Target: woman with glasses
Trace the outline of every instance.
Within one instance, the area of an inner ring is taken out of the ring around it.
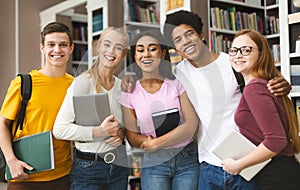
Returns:
[[[270,93],[266,87],[268,80],[281,75],[275,66],[272,54],[267,41],[262,34],[253,30],[242,30],[236,34],[233,40],[232,46],[229,50],[230,60],[233,68],[242,74],[245,80],[245,87],[238,107],[235,114],[235,120],[242,134],[257,146],[253,151],[240,159],[227,159],[222,161],[223,169],[229,173],[236,175],[246,168],[265,161],[271,158],[271,162],[260,171],[254,179],[257,180],[260,190],[277,190],[287,189],[292,190],[300,188],[300,166],[294,155],[300,151],[299,130],[299,126],[292,101],[286,96],[277,97]]]

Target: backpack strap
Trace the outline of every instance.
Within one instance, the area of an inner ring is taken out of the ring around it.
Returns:
[[[17,120],[16,128],[13,136],[15,136],[17,130],[20,125],[20,130],[24,129],[23,128],[23,124],[25,116],[26,111],[26,107],[31,97],[32,89],[32,79],[30,74],[19,74],[16,76],[20,76],[21,78],[21,94],[22,98],[21,105]]]
[[[240,92],[242,93],[245,86],[245,82],[243,77],[241,73],[236,72],[234,68],[232,66],[232,69],[236,78],[237,82],[239,86]]]

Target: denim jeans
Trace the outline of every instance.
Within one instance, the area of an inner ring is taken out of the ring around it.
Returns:
[[[200,172],[199,185],[198,190],[257,190],[259,189],[256,182],[254,181],[255,180],[247,181],[239,175],[232,175],[226,172],[220,167],[208,164],[209,163],[203,162],[200,165]]]
[[[115,164],[115,163],[108,164],[102,161],[93,161],[81,159],[75,156],[72,168],[70,175],[71,186],[71,190],[127,190],[128,182],[129,168],[124,165]],[[127,156],[124,150],[121,156],[120,154],[116,159],[126,161],[127,163]]]
[[[141,178],[141,184],[143,190],[196,190],[198,185],[199,169],[199,165],[198,158],[197,149],[193,142],[178,151],[170,149],[166,150],[161,150],[151,153],[145,153],[142,171]],[[160,157],[165,161],[163,163],[159,161]],[[166,161],[167,155],[168,155],[170,159]],[[151,165],[148,164],[151,163],[151,159],[153,161]],[[173,155],[174,151],[177,154]],[[147,165],[144,167],[145,163]]]

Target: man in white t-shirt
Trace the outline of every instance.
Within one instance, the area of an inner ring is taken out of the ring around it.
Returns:
[[[258,189],[254,181],[246,181],[241,176],[228,174],[222,169],[221,160],[211,152],[229,133],[229,132],[237,127],[234,121],[234,114],[238,105],[241,95],[241,91],[240,87],[244,84],[238,84],[236,76],[229,61],[229,55],[225,53],[212,54],[205,45],[204,36],[202,30],[202,20],[197,14],[187,11],[178,11],[168,15],[164,26],[164,37],[171,47],[175,48],[178,54],[185,59],[177,64],[174,71],[176,78],[180,80],[186,89],[188,96],[194,107],[200,119],[201,123],[198,135],[198,147],[200,167],[199,189],[203,190],[230,189],[248,189],[246,190]],[[283,78],[274,79],[268,84],[278,83],[272,88],[277,88],[274,93],[280,95],[285,92],[289,94],[290,86]]]

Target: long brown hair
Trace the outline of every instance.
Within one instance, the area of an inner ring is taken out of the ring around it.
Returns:
[[[101,85],[98,81],[100,80],[99,69],[98,71],[100,61],[99,56],[98,57],[93,64],[90,69],[85,72],[86,73],[90,74],[90,76],[93,80],[95,85],[95,89],[97,93],[101,92]],[[105,35],[113,31],[114,31],[120,34],[124,37],[125,41],[125,42],[124,46],[127,48],[123,50],[126,51],[129,45],[129,37],[127,33],[121,28],[111,27],[107,27],[107,28],[103,30],[100,37],[97,42],[97,48],[99,48],[100,44],[101,44],[103,39]]]
[[[234,37],[234,39],[239,36],[246,35],[256,44],[260,52],[260,56],[257,62],[251,67],[251,72],[253,76],[258,78],[262,78],[266,80],[269,80],[277,76],[281,76],[280,71],[276,68],[272,54],[271,50],[265,37],[260,33],[254,30],[250,30],[246,29],[247,30],[242,30],[237,33]],[[291,99],[287,96],[282,96],[282,98],[285,108],[288,119],[288,123],[289,125],[287,134],[293,148],[296,153],[300,152],[299,126],[299,122],[295,112],[295,108]]]

